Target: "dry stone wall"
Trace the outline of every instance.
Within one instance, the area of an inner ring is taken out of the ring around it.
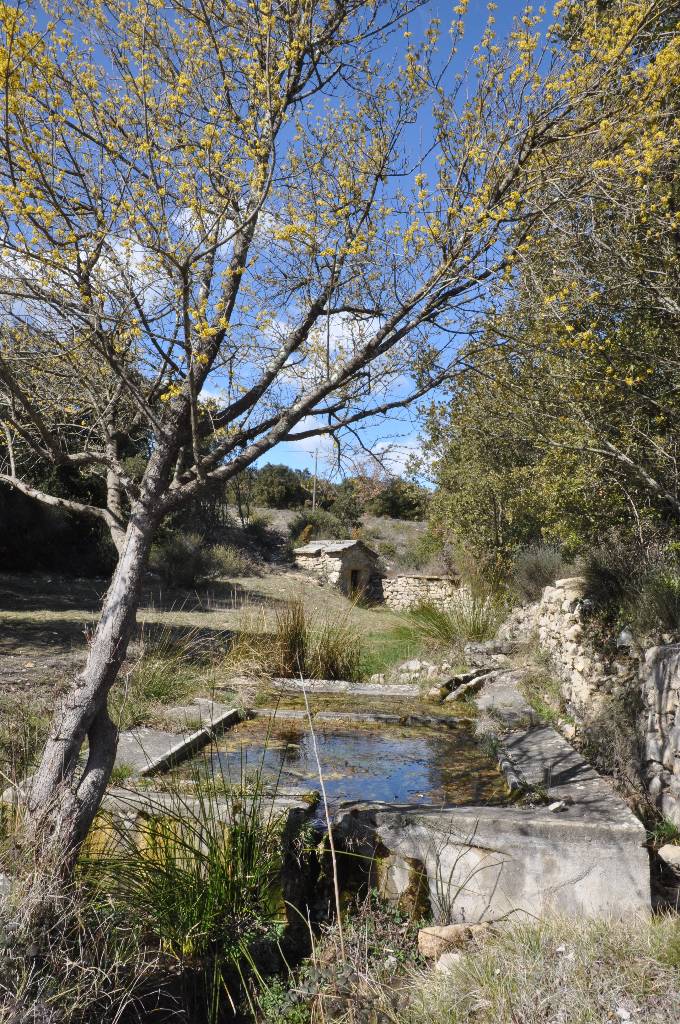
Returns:
[[[641,724],[645,737],[643,772],[651,796],[662,813],[680,826],[680,644],[662,645],[643,650],[625,648],[613,656],[608,657],[596,650],[587,635],[588,604],[584,596],[585,581],[579,577],[571,577],[546,588],[538,602],[514,610],[500,631],[499,638],[506,640],[518,640],[536,637],[542,649],[550,655],[553,668],[561,683],[562,696],[577,720],[595,712],[606,696],[621,694],[637,688],[645,709]]]
[[[428,603],[444,609],[452,607],[460,590],[460,586],[458,582],[448,577],[402,575],[384,578],[382,582],[382,588],[384,600],[387,606],[397,611],[405,611],[424,603]]]

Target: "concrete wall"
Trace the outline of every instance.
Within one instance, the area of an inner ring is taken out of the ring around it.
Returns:
[[[397,611],[404,611],[424,603],[430,603],[441,608],[450,608],[461,590],[459,582],[448,577],[401,575],[384,578],[382,582],[382,589],[385,602],[389,607]]]
[[[628,823],[605,823],[551,814],[546,808],[528,809],[479,807],[442,810],[361,810],[345,812],[337,833],[354,850],[381,853],[387,867],[381,876],[384,894],[395,898],[408,891],[414,871],[421,871],[428,883],[430,907],[437,922],[475,922],[498,919],[508,914],[540,916],[548,911],[590,917],[623,917],[633,913],[648,915],[650,904],[649,864],[643,827],[631,814]]]

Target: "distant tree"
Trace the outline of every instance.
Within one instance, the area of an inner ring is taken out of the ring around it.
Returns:
[[[252,496],[255,503],[267,507],[279,509],[287,509],[296,508],[303,504],[308,494],[307,489],[302,485],[299,475],[292,469],[284,465],[268,464],[256,471],[254,479]]]
[[[333,515],[341,521],[353,526],[359,524],[364,510],[355,482],[351,479],[346,479],[335,486],[329,508]]]
[[[393,518],[411,520],[421,520],[426,518],[429,498],[428,491],[423,487],[413,482],[406,481],[397,477],[393,477],[384,484],[375,496],[366,503],[366,510],[375,516],[387,516]]]
[[[654,87],[634,44],[659,4],[619,3],[621,42],[599,39],[599,3],[584,2],[583,46],[540,31],[541,15],[525,14],[502,46],[495,40],[490,16],[466,74],[459,79],[450,69],[462,29],[463,0],[442,37],[436,20],[416,39],[407,21],[417,1],[325,0],[274,6],[267,0],[131,0],[55,0],[40,19],[30,16],[34,4],[0,5],[0,66],[3,82],[0,158],[0,404],[4,442],[1,481],[44,503],[88,515],[107,525],[119,556],[82,671],[59,707],[28,795],[27,834],[36,851],[32,864],[70,866],[99,806],[116,757],[117,730],[108,713],[108,697],[127,651],[151,546],[161,523],[215,483],[225,483],[280,444],[347,432],[420,399],[458,370],[460,340],[490,283],[503,277],[557,199],[585,188],[590,178],[571,142],[608,118],[607,153],[619,150],[616,123]],[[35,455],[100,481],[102,499],[79,502],[38,486],[31,471]],[[130,439],[142,433],[147,445],[137,472],[127,470]],[[423,157],[408,152],[419,117],[431,142]]]

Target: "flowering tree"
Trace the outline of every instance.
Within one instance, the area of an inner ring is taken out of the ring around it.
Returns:
[[[559,30],[540,34],[541,16],[526,12],[502,46],[494,38],[492,12],[464,75],[453,74],[466,4],[459,4],[446,34],[432,21],[417,38],[418,0],[306,0],[300,3],[234,0],[47,0],[39,18],[22,6],[0,5],[0,67],[4,88],[0,153],[0,404],[5,440],[2,482],[44,502],[98,517],[108,524],[119,558],[83,668],[57,712],[28,800],[30,834],[38,845],[75,855],[99,806],[115,758],[117,735],[106,706],[131,634],[150,547],[159,523],[213,482],[228,481],[281,441],[350,431],[420,397],[455,373],[459,339],[489,283],[506,275],[555,199],[583,188],[584,172],[563,141],[593,125],[593,83],[615,82],[625,49],[604,61],[583,54],[576,91]],[[37,458],[101,480],[106,496],[100,505],[77,503],[39,489],[31,472]],[[125,461],[132,445],[144,454],[142,472],[132,476]],[[418,150],[411,141],[418,124],[429,141]]]

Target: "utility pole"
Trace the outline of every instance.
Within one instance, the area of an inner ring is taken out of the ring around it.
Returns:
[[[313,484],[312,507],[312,511],[315,511],[316,507],[317,479],[318,455],[318,448],[314,454],[314,471]]]

